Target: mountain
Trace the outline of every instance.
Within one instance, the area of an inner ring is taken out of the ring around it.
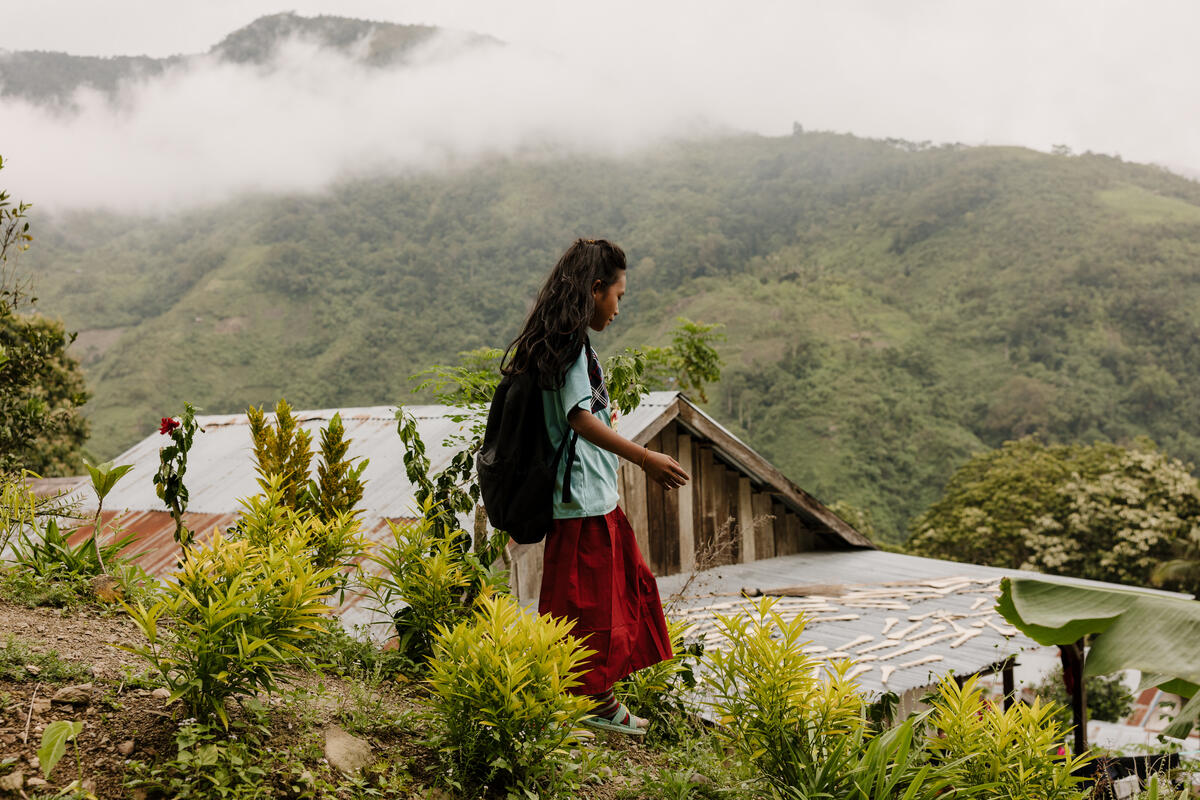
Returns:
[[[330,16],[305,17],[292,13],[281,13],[260,18],[227,36],[205,55],[178,55],[162,58],[143,56],[119,56],[107,57],[79,56],[58,52],[30,51],[0,52],[0,97],[17,97],[46,105],[69,105],[78,89],[90,88],[115,99],[123,85],[156,77],[168,69],[183,66],[205,57],[231,63],[264,65],[270,63],[281,45],[289,40],[298,39],[346,54],[368,65],[382,68],[403,65],[416,48],[439,32],[437,28],[419,25],[403,25]],[[499,43],[490,37],[470,34],[462,37],[464,45]]]
[[[1051,155],[1020,148],[928,146],[812,132],[777,138],[743,136],[669,145],[630,158],[499,159],[456,172],[345,182],[321,196],[255,197],[162,220],[91,213],[35,220],[37,240],[24,263],[38,274],[42,310],[81,331],[76,346],[93,388],[94,453],[109,458],[190,400],[209,413],[234,412],[284,396],[300,407],[383,404],[412,398],[411,374],[471,348],[509,342],[542,278],[574,235],[610,236],[630,253],[629,292],[613,330],[595,341],[603,352],[634,344],[662,344],[677,315],[724,324],[725,379],[711,393],[710,410],[824,502],[844,501],[870,512],[881,539],[901,540],[909,519],[936,498],[949,474],[973,452],[1031,432],[1052,441],[1126,440],[1149,434],[1173,456],[1196,462],[1200,446],[1200,185],[1160,169],[1098,155]]]

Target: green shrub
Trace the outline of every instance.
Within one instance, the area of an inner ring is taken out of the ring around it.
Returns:
[[[939,758],[954,762],[954,782],[957,787],[992,785],[989,796],[995,798],[1055,800],[1082,796],[1076,786],[1081,779],[1071,776],[1074,770],[1089,763],[1093,758],[1087,754],[1072,758],[1061,749],[1066,728],[1056,718],[1057,705],[1036,699],[1032,705],[1016,703],[1006,710],[985,702],[973,676],[959,687],[951,675],[940,682],[932,703],[931,727],[937,731],[927,741],[928,749]]]
[[[578,743],[579,721],[590,712],[591,700],[566,693],[579,683],[573,674],[591,652],[569,636],[570,622],[528,614],[510,595],[486,593],[479,598],[475,614],[453,626],[443,626],[435,638],[429,678],[433,694],[432,713],[440,729],[434,737],[446,763],[446,780],[470,797],[515,795],[533,798],[563,796],[578,786],[581,776],[577,765],[570,760],[569,749]]]
[[[787,622],[774,609],[774,600],[765,597],[756,608],[756,615],[717,616],[718,627],[728,640],[728,647],[708,651],[705,684],[711,696],[711,704],[719,718],[718,734],[757,769],[763,781],[783,792],[791,790],[819,795],[841,785],[855,757],[849,746],[854,735],[864,728],[864,703],[854,684],[844,678],[850,662],[841,662],[822,677],[815,676],[816,661],[801,650],[807,642],[801,640],[807,621],[803,614]]]
[[[191,715],[205,722],[214,715],[228,727],[225,698],[275,689],[278,672],[290,661],[308,664],[308,656],[300,647],[319,632],[324,615],[329,613],[330,580],[336,568],[316,568],[309,558],[309,540],[303,531],[293,531],[271,545],[256,547],[246,540],[228,541],[216,530],[207,546],[187,552],[183,564],[168,583],[163,598],[148,607],[139,601],[135,606],[123,605],[148,641],[146,646],[124,648],[145,658],[172,691],[171,701],[181,700]],[[164,618],[170,618],[170,625],[159,625]]]
[[[668,631],[675,656],[671,659],[637,671],[615,686],[616,696],[637,714],[646,717],[650,723],[649,737],[654,741],[677,741],[690,729],[694,728],[698,720],[696,707],[689,697],[696,686],[695,670],[703,650],[701,642],[686,646],[684,639],[690,626],[682,621],[668,620]]]
[[[329,575],[324,579],[343,596],[355,577],[357,561],[368,552],[372,544],[362,533],[358,515],[348,512],[337,512],[326,520],[311,510],[289,507],[279,475],[270,475],[259,481],[262,493],[241,501],[242,509],[237,525],[229,534],[231,539],[245,539],[254,548],[267,548],[282,538],[295,535],[304,540],[304,550],[314,567]]]
[[[126,788],[144,792],[148,797],[184,800],[256,800],[273,796],[261,754],[266,729],[257,724],[239,726],[233,732],[186,719],[175,736],[176,753],[174,758],[152,765],[136,761],[130,764],[125,781]]]
[[[364,584],[377,609],[393,618],[397,637],[398,651],[413,672],[423,672],[433,648],[433,642],[439,626],[453,626],[471,613],[473,600],[484,588],[502,588],[505,576],[484,567],[471,552],[464,550],[464,531],[448,530],[441,533],[435,516],[426,508],[421,519],[400,524],[391,523],[392,542],[381,547],[368,558],[383,569],[380,573],[364,578]]]
[[[705,683],[721,723],[718,733],[747,764],[776,797],[804,800],[817,797],[844,800],[880,800],[902,797],[906,800],[930,800],[944,796],[952,785],[955,797],[970,797],[982,793],[987,787],[956,783],[958,764],[951,755],[934,762],[922,744],[923,714],[877,734],[857,685],[845,677],[854,664],[843,660],[820,671],[816,661],[804,653],[801,639],[807,620],[803,615],[786,622],[774,609],[774,600],[764,597],[754,615],[718,616],[718,625],[729,641],[727,647],[709,651]]]

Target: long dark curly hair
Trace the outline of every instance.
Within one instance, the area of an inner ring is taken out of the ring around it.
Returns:
[[[602,288],[612,285],[626,268],[626,255],[619,246],[605,239],[580,239],[574,241],[559,259],[542,287],[520,334],[506,350],[501,369],[506,376],[535,370],[543,389],[561,388],[567,370],[578,357],[580,349],[586,338],[588,325],[594,313],[593,288],[598,280]]]

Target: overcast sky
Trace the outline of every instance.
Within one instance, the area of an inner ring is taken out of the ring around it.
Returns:
[[[852,0],[626,1],[433,2],[214,0],[0,0],[0,50],[46,49],[93,55],[199,53],[258,16],[289,10],[433,25],[490,34],[514,46],[460,54],[452,37],[426,52],[418,66],[403,76],[370,74],[342,58],[296,43],[267,71],[210,64],[130,89],[117,110],[97,98],[81,97],[77,114],[64,117],[8,100],[0,101],[0,153],[6,157],[5,185],[52,206],[108,204],[141,210],[215,201],[237,190],[315,190],[344,173],[410,168],[544,145],[617,153],[666,138],[734,129],[784,135],[796,120],[809,129],[845,131],[865,136],[1024,145],[1044,150],[1056,143],[1200,172],[1199,2]]]

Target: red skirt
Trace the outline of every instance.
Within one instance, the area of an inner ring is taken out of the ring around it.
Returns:
[[[633,672],[671,658],[673,654],[655,578],[639,553],[634,532],[619,506],[604,516],[556,520],[546,540],[539,612],[574,622],[572,633],[589,649],[597,652],[584,663],[581,685],[572,691],[579,694],[602,694]]]

